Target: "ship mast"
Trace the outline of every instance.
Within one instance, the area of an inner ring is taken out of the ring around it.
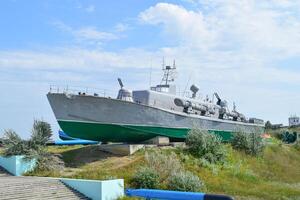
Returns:
[[[153,87],[150,87],[150,90],[158,92],[170,93],[171,94],[176,94],[176,86],[174,85],[170,85],[170,82],[174,82],[176,74],[176,68],[175,59],[173,62],[173,66],[169,66],[165,65],[165,61],[163,57],[162,69],[163,71],[163,77],[161,80],[160,84]]]
[[[161,86],[164,83],[165,86],[169,86],[169,82],[174,82],[175,78],[176,71],[176,67],[175,60],[173,62],[173,66],[165,65],[165,61],[163,57],[162,71],[163,69],[164,73],[163,77],[161,81]]]

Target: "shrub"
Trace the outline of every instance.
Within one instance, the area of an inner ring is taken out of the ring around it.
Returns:
[[[226,150],[224,146],[221,141],[220,137],[214,134],[210,134],[208,131],[197,129],[192,129],[188,134],[186,139],[186,143],[188,148],[188,151],[193,155],[199,158],[203,158],[210,162],[211,163],[223,162],[226,156]]]
[[[231,142],[232,145],[234,149],[241,150],[248,154],[256,156],[254,155],[256,155],[260,154],[263,150],[265,146],[265,145],[261,137],[261,134],[256,132],[257,133],[248,133],[238,132],[236,133],[235,133]]]
[[[35,145],[46,145],[46,144],[50,139],[52,135],[52,132],[50,124],[46,122],[42,121],[35,120],[33,126],[31,137],[30,141],[32,146]]]
[[[17,155],[24,155],[28,154],[29,150],[28,143],[27,141],[21,139],[20,137],[15,131],[11,130],[5,130],[4,134],[4,138],[3,143],[4,150],[2,153],[3,156],[7,157]]]
[[[143,167],[139,169],[134,176],[131,181],[132,185],[137,188],[154,189],[159,187],[159,183],[160,183],[159,179],[159,175],[158,172],[151,168],[147,167]]]
[[[296,142],[297,138],[297,133],[295,132],[291,132],[287,131],[283,133],[282,134],[282,142],[290,144]]]
[[[4,136],[5,136],[3,142],[4,150],[2,154],[7,157],[12,156],[19,155],[23,155],[26,157],[23,159],[36,159],[37,165],[36,169],[43,170],[47,170],[60,169],[63,167],[63,163],[59,157],[49,153],[46,148],[46,144],[50,139],[52,135],[52,131],[50,126],[47,122],[35,120],[33,126],[31,137],[28,141],[21,139],[19,135],[15,132],[11,130],[5,131]]]
[[[173,152],[170,153],[172,154],[166,154],[160,151],[154,151],[150,152],[146,152],[145,158],[147,163],[150,168],[157,172],[160,176],[161,181],[165,181],[170,175],[177,172],[181,170],[182,167],[180,162],[175,153]]]
[[[195,175],[190,172],[186,171],[180,171],[179,173],[175,173],[170,176],[168,180],[168,185],[167,185],[169,190],[183,191],[192,192],[199,192],[202,188],[203,190],[204,185],[200,179]]]
[[[164,152],[160,150],[155,150],[146,152],[145,156],[146,166],[139,169],[131,180],[132,186],[138,188],[153,188],[168,189],[182,191],[199,191],[203,186],[203,184],[198,177],[187,171],[184,171],[180,161],[177,156],[174,152]],[[188,155],[186,156],[180,153],[180,156],[190,160]]]

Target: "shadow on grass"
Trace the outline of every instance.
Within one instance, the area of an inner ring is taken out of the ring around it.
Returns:
[[[65,162],[65,166],[75,168],[80,167],[86,164],[90,163],[107,159],[111,157],[118,157],[120,156],[116,155],[110,153],[104,152],[100,150],[98,145],[92,145],[90,146],[84,146],[80,148],[67,151],[61,153],[63,161]]]

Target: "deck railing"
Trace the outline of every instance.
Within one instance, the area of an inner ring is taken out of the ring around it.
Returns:
[[[52,93],[59,93],[76,94],[80,94],[96,96],[107,97],[116,97],[117,95],[117,91],[113,91],[105,89],[96,88],[92,87],[72,86],[67,85],[63,86],[59,85],[50,85],[50,89],[49,92]],[[191,92],[187,91],[181,92],[182,91],[177,91],[176,94],[177,95],[182,97],[189,98],[191,97]],[[204,97],[202,95],[198,94],[195,99],[204,99]],[[214,99],[211,100],[214,101]]]
[[[72,86],[66,86],[50,85],[50,89],[49,92],[52,93],[58,93],[75,94],[88,95],[106,97],[113,97],[117,95],[117,94],[105,89],[102,89],[90,87]]]

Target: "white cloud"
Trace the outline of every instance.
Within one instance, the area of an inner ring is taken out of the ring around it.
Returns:
[[[152,54],[141,49],[137,49],[131,48],[123,50],[119,52],[113,52],[98,50],[90,50],[79,48],[59,48],[55,49],[51,49],[31,51],[0,51],[0,69],[13,69],[36,70],[68,70],[91,71],[91,70],[98,71],[105,71],[109,69],[128,68],[145,68],[144,64],[146,59],[147,61]]]
[[[114,28],[116,32],[123,32],[129,29],[129,25],[127,24],[121,23],[117,23],[119,24],[116,24]]]
[[[189,73],[193,73],[194,79],[201,81],[212,81],[216,82],[242,84],[253,84],[254,88],[258,84],[269,84],[282,83],[300,85],[299,77],[300,72],[290,71],[286,69],[278,69],[270,67],[242,67],[238,68],[238,64],[243,61],[237,58],[229,59],[232,55],[224,55],[216,61],[214,55],[203,59],[198,59],[198,51],[194,55],[189,49],[177,48],[163,48],[154,52],[146,51],[142,49],[130,48],[115,52],[111,52],[103,50],[90,50],[79,48],[58,48],[56,49],[51,49],[32,51],[0,51],[0,69],[33,71],[40,70],[54,71],[58,70],[62,71],[88,72],[115,71],[121,69],[129,68],[132,70],[136,69],[143,70],[148,70],[151,57],[152,63],[154,69],[160,70],[161,55],[164,55],[168,58],[177,58],[177,65],[181,75],[180,78],[184,80]],[[255,59],[252,63],[245,63],[245,66],[256,65]],[[237,66],[232,67],[227,63],[232,63]],[[169,64],[172,60],[167,60]]]
[[[93,13],[96,9],[97,8],[93,5],[92,4],[87,6],[85,5],[83,5],[79,3],[76,7],[77,8],[85,12],[89,13]]]
[[[86,42],[87,41],[92,42],[90,43],[100,44],[106,41],[116,40],[120,38],[120,36],[112,32],[107,32],[98,30],[96,27],[91,26],[87,27],[83,27],[76,29],[63,23],[64,22],[57,21],[52,24],[60,30],[70,34],[74,36],[79,42],[82,41]]]
[[[148,9],[140,14],[140,18],[143,22],[155,25],[163,24],[163,27],[166,35],[174,37],[171,39],[176,39],[180,41],[180,43],[193,45],[197,45],[198,47],[205,46],[211,46],[215,39],[215,36],[213,32],[209,30],[209,28],[202,13],[200,12],[189,11],[182,7],[177,5],[165,3],[159,3],[154,6]]]
[[[284,3],[290,3],[290,1],[281,2],[275,1],[271,4],[266,5],[254,0],[249,1],[244,0],[240,1],[226,0],[228,1],[202,1],[197,11],[188,10],[183,7],[173,4],[163,3],[159,3],[142,12],[139,17],[144,23],[152,25],[161,25],[167,38],[172,40],[179,41],[176,47],[164,49],[172,55],[186,61],[185,70],[192,70],[202,72],[205,68],[205,73],[211,74],[208,71],[218,74],[218,70],[222,70],[224,76],[231,77],[232,71],[236,69],[240,80],[246,80],[249,76],[254,78],[252,82],[257,82],[258,77],[260,77],[258,82],[281,82],[280,77],[298,84],[300,79],[298,79],[299,74],[287,69],[283,66],[276,66],[279,61],[300,55],[300,18],[293,13],[289,13],[284,9],[273,9],[273,7],[277,7]],[[284,8],[288,5],[284,4]]]
[[[101,40],[99,41],[106,40],[114,40],[119,38],[119,37],[112,33],[107,32],[103,32],[99,31],[94,27],[84,27],[86,28],[82,28],[73,32],[76,37],[86,40]]]
[[[186,45],[195,48],[195,47],[205,49],[211,51],[223,51],[246,52],[251,54],[260,51],[264,51],[264,55],[273,56],[274,54],[282,56],[298,55],[300,52],[300,48],[298,44],[300,41],[300,17],[293,13],[282,10],[275,9],[269,4],[265,5],[259,2],[261,1],[247,0],[238,1],[229,0],[225,1],[219,1],[212,3],[209,1],[203,1],[207,4],[202,3],[198,11],[190,11],[180,6],[166,3],[159,3],[140,14],[140,18],[143,22],[154,25],[162,24],[166,35],[172,37],[180,41],[180,46]],[[297,8],[300,9],[300,4]],[[273,3],[274,6],[278,4]],[[210,6],[208,9],[206,5]]]

